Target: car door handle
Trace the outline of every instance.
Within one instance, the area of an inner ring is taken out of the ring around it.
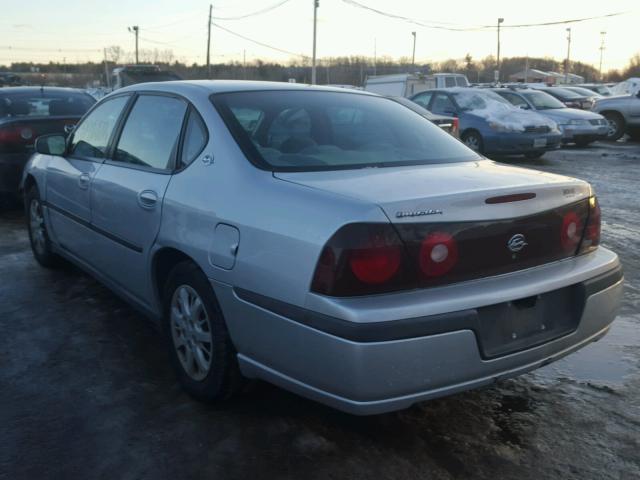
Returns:
[[[80,188],[87,190],[91,182],[91,177],[90,175],[86,173],[82,173],[78,178],[78,183]]]
[[[154,208],[157,203],[158,199],[156,192],[149,190],[144,190],[138,194],[138,202],[141,207],[146,209],[150,209]]]

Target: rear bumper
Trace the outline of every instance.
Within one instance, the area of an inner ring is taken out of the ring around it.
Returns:
[[[0,154],[0,194],[17,194],[23,170],[30,157],[30,154],[23,153],[17,154],[8,154]]]
[[[533,152],[547,151],[556,149],[560,147],[562,136],[559,134],[551,134],[547,133],[541,134],[517,133],[492,133],[483,137],[485,153],[504,154],[523,154]],[[542,140],[546,141],[544,145],[536,145],[536,141]]]
[[[384,301],[384,296],[354,299],[333,304],[318,302],[313,309],[282,310],[280,302],[270,304],[225,285],[214,284],[234,342],[242,371],[246,376],[260,378],[315,400],[354,414],[375,414],[409,407],[414,403],[490,384],[498,380],[518,375],[547,364],[584,346],[605,334],[616,315],[622,293],[622,277],[617,255],[601,248],[593,254],[523,272],[426,291],[395,295],[397,303],[381,307],[374,303]],[[510,299],[515,300],[536,292],[542,293],[578,283],[585,288],[584,304],[577,328],[570,333],[534,347],[490,359],[483,355],[472,325],[465,323],[475,308]],[[411,313],[416,309],[426,313],[421,316]]]

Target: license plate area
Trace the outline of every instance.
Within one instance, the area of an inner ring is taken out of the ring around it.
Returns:
[[[534,139],[533,144],[534,148],[538,148],[547,146],[547,142],[546,138],[536,138],[538,139]]]
[[[580,285],[573,285],[559,290],[517,300],[478,308],[478,328],[476,333],[483,358],[494,358],[537,346],[568,334],[576,330],[581,317],[584,304],[584,291]]]

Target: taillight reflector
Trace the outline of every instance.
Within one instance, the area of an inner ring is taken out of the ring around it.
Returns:
[[[445,274],[451,270],[456,263],[458,258],[458,251],[456,242],[451,234],[444,232],[435,232],[428,235],[423,241],[421,246],[419,260],[420,268],[423,274],[428,277],[437,277]]]
[[[563,220],[560,234],[560,238],[563,250],[567,252],[576,251],[582,235],[583,229],[582,223],[577,213],[573,211],[569,211],[563,218]]]

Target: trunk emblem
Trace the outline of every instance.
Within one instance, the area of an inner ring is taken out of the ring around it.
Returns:
[[[426,209],[428,210],[410,211],[398,211],[396,214],[396,218],[414,217],[432,215],[439,215],[443,214],[442,210],[436,209]]]
[[[525,246],[529,245],[527,244],[524,234],[516,234],[511,237],[507,243],[507,247],[511,252],[516,253],[522,250]]]

